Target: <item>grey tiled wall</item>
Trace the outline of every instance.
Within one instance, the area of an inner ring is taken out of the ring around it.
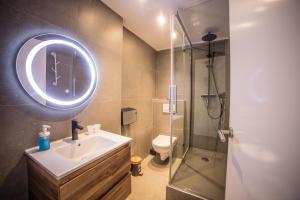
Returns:
[[[172,124],[173,132],[173,136],[177,137],[177,143],[176,148],[178,157],[182,157],[182,156],[185,151],[189,141],[190,129],[190,106],[191,84],[191,73],[190,58],[190,54],[188,50],[184,51],[180,48],[175,49],[174,64],[174,69],[175,83],[177,86],[177,101],[178,99],[177,107],[176,120],[173,120]],[[162,108],[163,104],[168,103],[168,98],[169,93],[168,89],[170,84],[170,75],[171,77],[170,68],[170,50],[165,50],[157,52],[156,79],[156,98],[153,102],[154,110],[154,129],[153,138],[160,134],[166,135],[170,135],[170,123],[169,114],[163,113]]]
[[[27,199],[27,177],[26,166],[23,152],[27,148],[37,145],[38,134],[42,124],[48,124],[52,126],[51,133],[51,141],[71,135],[70,120],[75,117],[84,125],[95,123],[102,123],[104,130],[121,133],[120,119],[121,99],[121,75],[122,53],[123,35],[123,19],[98,0],[48,0],[42,1],[36,0],[20,1],[22,0],[11,1],[5,0],[0,2],[0,85],[0,168],[0,199]],[[17,79],[15,68],[15,59],[19,48],[26,40],[38,34],[48,32],[62,34],[72,37],[84,45],[93,55],[99,69],[100,81],[94,97],[89,103],[75,110],[61,111],[45,108],[34,101],[24,92]]]
[[[217,150],[223,152],[227,152],[227,144],[220,143],[217,134],[219,119],[211,119],[208,115],[206,107],[206,99],[200,96],[203,94],[207,94],[208,82],[208,70],[207,66],[208,62],[207,56],[206,45],[201,45],[193,50],[193,82],[194,86],[193,97],[193,124],[192,131],[191,146],[204,149],[211,150]],[[227,54],[229,49],[227,49],[227,41],[222,41],[213,44],[213,50],[217,52],[214,62],[214,72],[217,86],[219,94],[226,92],[225,93],[225,110],[224,114],[222,118],[222,128],[224,129],[228,127],[228,119],[229,115],[228,111],[229,101],[229,57]],[[209,112],[210,110],[211,115],[216,116],[220,113],[220,107],[218,99],[216,98],[211,98],[210,107]],[[211,78],[211,90],[212,94],[216,94],[213,82]]]
[[[124,36],[122,74],[122,107],[132,107],[137,109],[137,121],[130,125],[122,127],[122,134],[127,135],[133,138],[131,145],[133,155],[138,155],[144,158],[148,155],[151,147],[153,128],[153,117],[152,100],[155,95],[155,78],[156,56],[156,51],[151,47],[131,32],[124,27]]]

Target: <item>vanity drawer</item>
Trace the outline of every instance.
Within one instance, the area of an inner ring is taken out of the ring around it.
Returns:
[[[59,189],[59,193],[60,199],[97,199],[104,195],[120,181],[130,170],[130,147],[127,146],[118,152],[106,159],[69,181],[62,185]]]
[[[129,172],[125,177],[116,184],[113,188],[109,190],[109,192],[105,194],[102,198],[99,199],[104,200],[122,200],[126,199],[131,192],[131,175]]]

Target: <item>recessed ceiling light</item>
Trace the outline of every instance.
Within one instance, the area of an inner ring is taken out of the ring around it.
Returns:
[[[157,19],[158,22],[160,26],[162,26],[166,23],[166,19],[164,15],[162,14],[160,14]]]

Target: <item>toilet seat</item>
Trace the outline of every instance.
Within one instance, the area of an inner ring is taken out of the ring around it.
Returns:
[[[166,135],[159,135],[151,142],[155,145],[159,147],[170,147],[170,136]],[[175,137],[172,138],[172,143],[174,144],[176,142],[177,138]]]
[[[166,135],[161,135],[161,134],[157,136],[152,142],[153,149],[158,153],[160,154],[160,156],[161,160],[165,160],[169,157],[170,149],[171,151],[170,142],[170,136]],[[176,143],[177,139],[176,137],[172,137],[172,145],[174,145]]]

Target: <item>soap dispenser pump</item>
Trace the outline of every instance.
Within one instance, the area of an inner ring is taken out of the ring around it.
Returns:
[[[48,126],[50,125],[42,125],[42,132],[39,133],[39,151],[44,151],[49,149],[50,147],[50,132],[47,130],[52,127]]]

